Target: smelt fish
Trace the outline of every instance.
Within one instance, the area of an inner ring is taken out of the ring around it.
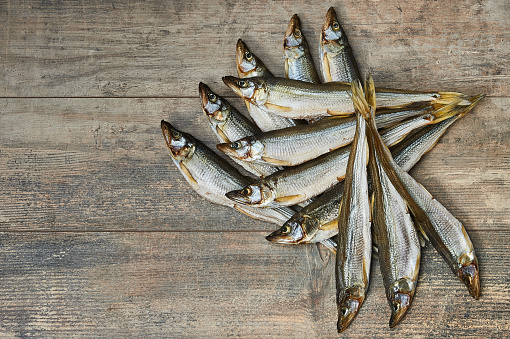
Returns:
[[[324,82],[338,81],[343,82],[351,82],[360,79],[360,74],[357,63],[354,57],[346,35],[337,18],[335,10],[332,6],[327,12],[325,22],[322,29],[319,50],[321,75]]]
[[[350,115],[355,111],[350,96],[350,83],[332,82],[321,84],[316,84],[290,79],[271,77],[257,77],[244,79],[227,76],[223,78],[224,83],[232,89],[236,94],[267,112],[291,119],[315,118],[323,116],[336,115]],[[380,108],[386,109],[405,108],[420,106],[432,105],[437,108],[459,100],[459,105],[470,105],[464,94],[449,92],[436,92],[426,93],[393,89],[378,88],[376,95]]]
[[[268,70],[261,60],[250,51],[245,43],[239,38],[236,48],[236,61],[239,78],[264,77],[273,77],[272,73]],[[295,126],[296,122],[291,119],[289,119],[268,113],[265,111],[247,101],[246,102],[250,115],[257,125],[262,131],[269,131],[288,127]]]
[[[358,312],[365,298],[369,283],[372,244],[371,233],[370,206],[368,196],[367,168],[368,154],[366,135],[366,124],[359,111],[365,109],[363,104],[364,98],[358,96],[354,89],[355,82],[353,85],[353,99],[357,120],[357,126],[349,157],[344,185],[344,191],[340,207],[338,221],[338,242],[336,262],[336,282],[338,317],[337,328],[338,332],[344,331],[352,321]]]

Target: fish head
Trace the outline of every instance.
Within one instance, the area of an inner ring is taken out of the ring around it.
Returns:
[[[333,54],[333,55],[342,52],[345,47],[348,46],[348,41],[346,36],[337,18],[336,13],[332,6],[327,12],[325,22],[322,29],[321,35],[321,39],[320,43],[327,52]]]
[[[364,289],[360,286],[354,286],[341,291],[337,298],[338,316],[337,329],[339,333],[344,331],[349,325],[352,322],[365,298],[365,293]]]
[[[285,244],[300,244],[305,237],[305,233],[302,227],[302,221],[307,218],[301,217],[295,218],[294,217],[289,220],[279,229],[266,236],[266,239],[271,242]]]
[[[216,125],[223,123],[228,119],[230,112],[229,108],[221,97],[211,91],[209,87],[201,82],[200,82],[199,86],[199,90],[200,94],[202,107],[203,111],[210,122]]]
[[[480,284],[478,262],[474,252],[469,253],[465,253],[460,256],[458,262],[457,276],[467,287],[472,297],[479,300],[480,294]]]
[[[305,54],[307,46],[303,35],[301,30],[299,17],[295,13],[291,19],[288,26],[285,34],[283,46],[285,56],[290,59],[297,59],[301,57]]]
[[[270,206],[274,200],[274,196],[273,192],[269,186],[260,181],[257,182],[242,189],[233,191],[226,193],[226,197],[236,202],[247,205],[252,205],[262,207]]]
[[[402,319],[406,313],[409,307],[415,292],[416,286],[415,282],[410,279],[406,278],[401,279],[397,280],[390,286],[387,294],[389,303],[390,303],[391,313],[389,324],[390,328],[395,327]]]
[[[161,122],[161,128],[167,145],[171,153],[173,159],[181,161],[191,158],[194,152],[195,148],[195,142],[194,138],[190,135],[182,132],[173,127],[171,124],[163,120]]]
[[[217,148],[222,152],[237,159],[247,161],[254,161],[260,159],[262,156],[264,151],[264,147],[263,143],[252,136],[249,136],[236,141],[231,143],[218,144]]]
[[[223,82],[229,87],[238,95],[244,99],[247,100],[256,105],[260,105],[264,104],[267,98],[267,87],[265,81],[261,78],[249,78],[243,79],[230,76],[222,78]]]
[[[267,72],[265,65],[261,62],[259,58],[252,53],[242,39],[238,39],[236,47],[236,63],[239,77],[244,78],[260,76],[265,72]]]

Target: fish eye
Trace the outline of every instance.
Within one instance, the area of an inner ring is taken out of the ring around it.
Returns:
[[[253,57],[252,53],[248,51],[245,53],[245,58],[249,61],[251,61]]]
[[[217,100],[217,96],[215,94],[211,93],[209,95],[208,93],[208,98],[210,101],[215,102]]]
[[[244,195],[250,195],[252,191],[251,188],[247,187],[245,188],[240,192]]]
[[[301,36],[301,31],[298,29],[297,28],[294,32],[294,37],[296,38],[300,38]]]
[[[236,150],[241,148],[242,146],[243,145],[239,142],[235,142],[231,144],[231,146],[233,149],[237,149]]]
[[[180,139],[182,135],[181,134],[179,131],[173,130],[172,129],[171,133],[174,140]]]
[[[339,29],[340,26],[338,22],[335,21],[332,25],[332,28],[336,30]]]
[[[239,87],[244,88],[248,87],[248,82],[243,80],[242,80],[238,82]]]
[[[349,313],[349,308],[345,307],[341,309],[341,312],[344,317],[348,315]]]
[[[282,228],[282,232],[283,234],[287,234],[290,233],[291,229],[291,227],[287,225],[283,227]]]

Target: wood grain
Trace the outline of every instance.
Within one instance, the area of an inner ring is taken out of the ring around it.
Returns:
[[[505,338],[510,336],[510,282],[508,275],[510,232],[510,183],[510,77],[509,2],[504,0],[402,1],[345,1],[322,4],[306,1],[141,1],[0,0],[0,253],[0,338],[180,337],[185,338],[245,337],[250,338],[335,338],[334,257],[316,245],[288,247],[268,243],[263,237],[277,226],[251,219],[230,209],[207,202],[192,191],[171,162],[159,128],[160,119],[165,119],[214,147],[216,140],[199,110],[198,83],[203,81],[244,111],[244,104],[221,83],[221,76],[235,74],[234,45],[240,36],[276,75],[283,75],[282,37],[291,15],[297,12],[316,62],[319,33],[328,7],[334,5],[363,72],[371,72],[378,86],[423,90],[444,90],[489,94],[474,111],[453,125],[411,173],[466,226],[478,253],[482,278],[482,298],[475,302],[430,245],[424,252],[417,294],[407,317],[394,331],[388,328],[389,308],[384,295],[377,260],[373,261],[370,293],[358,317],[342,337]]]
[[[0,118],[0,217],[0,227],[4,230],[38,229],[43,230],[232,230],[272,230],[276,226],[253,220],[225,207],[213,205],[193,192],[171,161],[158,122],[164,118],[201,139],[213,148],[217,141],[199,109],[198,99],[106,99],[0,99],[4,111]],[[510,199],[509,151],[510,147],[509,110],[510,102],[509,98],[486,98],[474,111],[452,126],[440,142],[411,173],[440,201],[466,224],[467,229],[508,229],[509,217],[506,204]]]
[[[334,257],[322,261],[315,246],[278,246],[265,241],[262,233],[243,233],[242,238],[232,233],[136,233],[0,233],[1,247],[0,301],[2,305],[2,323],[0,335],[47,337],[211,337],[218,338],[233,337],[330,338],[337,337],[335,328],[336,308],[334,297]],[[373,261],[369,294],[357,318],[342,337],[350,338],[385,337],[477,337],[504,338],[510,335],[508,307],[510,284],[506,268],[510,258],[506,245],[510,240],[510,232],[473,232],[473,241],[477,247],[482,273],[482,298],[477,301],[471,298],[437,253],[429,246],[424,252],[417,292],[408,315],[395,330],[388,328],[389,308],[384,293],[377,260]]]
[[[283,75],[282,47],[283,35],[291,15],[298,12],[302,20],[304,32],[310,43],[316,61],[318,39],[327,9],[331,4],[336,7],[363,72],[372,72],[378,85],[408,89],[453,90],[474,94],[481,92],[496,96],[509,96],[510,42],[506,35],[509,29],[508,2],[504,0],[432,1],[418,0],[407,3],[398,0],[361,2],[351,0],[321,5],[299,1],[276,3],[269,1],[221,1],[214,3],[194,0],[184,3],[173,1],[15,1],[1,0],[0,5],[0,21],[6,22],[6,29],[0,30],[0,77],[4,81],[0,88],[0,95],[18,97],[73,96],[138,96],[189,97],[195,95],[197,83],[201,80],[216,86],[221,83],[221,76],[235,74],[234,44],[241,36],[274,73]]]

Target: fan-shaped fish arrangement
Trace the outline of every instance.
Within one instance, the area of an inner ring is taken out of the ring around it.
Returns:
[[[336,278],[338,317],[337,330],[341,332],[347,328],[361,307],[367,293],[372,252],[376,250],[391,313],[389,327],[396,326],[408,310],[416,290],[422,247],[430,241],[476,300],[480,295],[479,270],[474,248],[463,225],[417,181],[407,173],[437,142],[449,126],[469,112],[485,96],[481,94],[472,97],[453,92],[420,92],[400,89],[376,88],[370,75],[361,84],[360,73],[347,39],[333,8],[329,8],[321,34],[319,53],[320,75],[316,70],[297,15],[292,16],[284,37],[283,50],[285,65],[285,78],[275,77],[240,38],[236,44],[237,77],[225,76],[222,81],[244,100],[251,119],[242,114],[226,100],[200,82],[199,89],[203,112],[219,141],[217,148],[254,176],[245,176],[194,137],[178,130],[166,121],[161,121],[161,127],[174,164],[195,191],[213,203],[229,206],[251,217],[277,224],[281,227],[266,237],[268,241],[281,244],[302,244],[321,243],[336,254]]]

